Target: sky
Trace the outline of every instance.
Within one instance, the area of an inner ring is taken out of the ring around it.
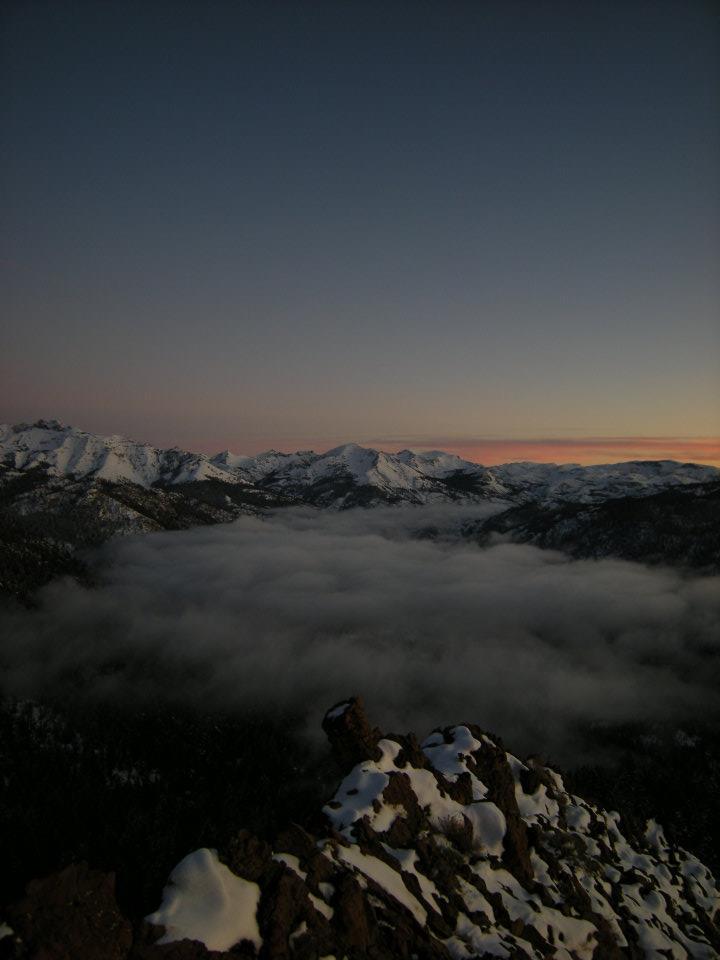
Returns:
[[[660,456],[720,462],[720,111],[720,17],[714,4],[682,0],[442,2],[248,2],[8,1],[2,7],[0,211],[2,238],[0,421],[57,417],[80,428],[196,450],[326,449],[342,442],[449,449],[485,463],[517,458],[590,462]]]

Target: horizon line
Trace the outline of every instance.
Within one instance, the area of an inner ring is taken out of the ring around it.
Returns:
[[[357,445],[395,454],[406,449],[416,452],[438,451],[455,455],[482,466],[492,467],[514,462],[556,463],[563,464],[577,463],[584,466],[645,460],[668,460],[720,467],[720,437],[712,436],[685,437],[673,436],[599,436],[519,438],[495,437],[462,438],[437,436],[421,437],[416,435],[401,437],[370,437],[357,441]],[[281,437],[263,442],[245,440],[238,443],[236,449],[252,449],[245,455],[252,456],[271,451],[287,453],[304,452],[323,453],[355,441],[342,441],[326,438]],[[200,442],[199,448],[205,446],[207,453],[216,448]],[[225,444],[223,450],[231,450],[231,445]]]
[[[243,450],[235,456],[253,456],[270,451],[292,453],[304,451],[322,454],[351,442],[387,453],[394,454],[406,449],[416,452],[438,451],[455,455],[482,466],[492,467],[514,462],[522,462],[597,465],[644,460],[666,460],[720,467],[720,436],[599,435],[522,437],[480,436],[461,437],[438,434],[425,435],[367,436],[360,441],[337,441],[337,436],[313,437],[266,435],[261,438],[219,438],[212,440],[194,438],[189,442],[175,443],[159,440],[134,440],[130,432],[113,434],[73,427],[100,436],[122,436],[126,439],[168,449],[173,447],[190,452],[211,455],[226,451]],[[54,418],[39,418],[22,423],[57,422],[67,427],[72,425]]]

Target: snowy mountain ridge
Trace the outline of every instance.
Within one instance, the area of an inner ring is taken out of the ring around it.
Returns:
[[[41,420],[32,424],[0,425],[0,463],[7,468],[21,471],[36,467],[44,467],[51,476],[82,478],[91,476],[97,479],[118,482],[126,481],[147,487],[157,483],[175,484],[210,479],[221,479],[227,482],[244,482],[239,476],[230,470],[216,466],[206,456],[173,449],[163,450],[116,435],[102,437],[64,425],[55,420]]]
[[[163,449],[115,435],[104,438],[52,420],[39,420],[33,424],[0,425],[0,466],[7,477],[34,468],[43,468],[49,476],[136,484],[142,487],[169,486],[207,481],[256,486],[302,501],[323,505],[349,506],[377,502],[431,502],[498,499],[520,502],[564,502],[592,503],[616,497],[649,495],[674,486],[706,482],[720,478],[720,470],[710,466],[670,461],[634,461],[585,467],[575,464],[517,462],[487,467],[441,451],[389,453],[349,443],[321,453],[302,451],[288,454],[271,450],[251,457],[224,452],[211,456],[176,449]]]
[[[114,877],[77,863],[28,884],[24,898],[3,908],[0,923],[1,956],[17,957],[70,956],[93,960],[216,960],[238,958],[262,960],[487,960],[714,960],[720,949],[720,890],[708,866],[669,838],[655,820],[637,821],[573,793],[560,774],[534,757],[522,760],[471,722],[437,729],[420,743],[414,735],[383,734],[370,724],[358,697],[333,706],[322,721],[341,777],[332,797],[307,822],[283,824],[267,839],[238,826],[218,838],[217,847],[190,850],[171,871],[165,889],[154,896],[155,910],[134,924],[122,914],[114,893]],[[55,952],[70,943],[75,951]]]
[[[369,725],[356,697],[328,711],[323,724],[339,763],[351,769],[323,810],[329,830],[320,840],[294,826],[271,847],[244,833],[227,851],[201,849],[189,854],[172,871],[159,908],[145,919],[161,934],[158,945],[197,941],[222,956],[240,942],[247,957],[371,956],[383,960],[412,956],[424,960],[476,960],[493,957],[526,960],[619,960],[623,955],[638,960],[710,960],[718,955],[720,892],[710,871],[690,853],[669,843],[656,821],[630,831],[618,812],[603,810],[568,791],[560,774],[533,759],[521,761],[473,724],[437,730],[420,745],[413,736],[385,736]]]

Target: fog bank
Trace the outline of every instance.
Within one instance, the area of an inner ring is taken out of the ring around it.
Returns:
[[[2,693],[25,698],[82,688],[89,696],[120,699],[133,705],[166,701],[191,702],[204,710],[225,708],[301,709],[314,729],[328,705],[354,692],[364,696],[376,722],[386,728],[423,732],[440,723],[469,720],[501,735],[515,749],[567,754],[579,725],[590,722],[717,717],[720,643],[720,595],[717,578],[686,579],[677,572],[618,561],[572,561],[560,554],[520,545],[501,544],[482,550],[473,545],[410,538],[416,527],[455,527],[461,514],[451,508],[329,512],[287,510],[268,520],[244,519],[233,524],[120,540],[105,546],[93,558],[105,582],[92,591],[66,581],[52,584],[41,592],[39,609],[0,614]]]

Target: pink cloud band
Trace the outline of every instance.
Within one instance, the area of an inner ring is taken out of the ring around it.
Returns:
[[[497,464],[512,461],[525,460],[543,462],[575,462],[587,464],[640,459],[690,461],[720,466],[720,438],[644,437],[607,437],[516,439],[460,439],[438,437],[430,439],[394,439],[390,441],[377,441],[377,445],[390,452],[409,447],[416,449],[439,449],[456,454],[471,461],[487,464]]]

